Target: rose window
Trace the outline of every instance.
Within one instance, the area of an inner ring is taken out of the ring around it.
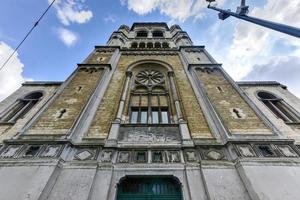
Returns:
[[[164,82],[164,76],[161,72],[153,70],[146,70],[139,72],[136,76],[136,82],[140,84],[148,87],[152,87],[156,85],[158,85]]]

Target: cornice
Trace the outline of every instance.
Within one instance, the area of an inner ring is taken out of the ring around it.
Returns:
[[[102,69],[106,68],[109,68],[111,71],[112,67],[111,64],[92,64],[78,63],[77,66],[78,64],[78,68],[104,68]]]
[[[207,68],[211,69],[214,68],[219,68],[223,65],[219,63],[204,63],[202,64],[189,64],[188,66],[188,70],[193,69],[191,68],[195,69],[200,68],[198,69],[202,68],[200,69]]]
[[[238,81],[240,82],[235,82],[240,86],[276,86],[284,88],[282,89],[287,89],[287,86],[283,85],[280,83],[276,81]]]
[[[27,81],[23,83],[22,82],[22,86],[36,86],[40,85],[47,86],[56,85],[60,85],[64,82],[60,81]]]

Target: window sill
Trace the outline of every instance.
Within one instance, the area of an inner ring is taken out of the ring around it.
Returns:
[[[124,123],[122,124],[121,125],[121,126],[132,127],[146,127],[144,126],[151,127],[178,127],[178,126],[177,122],[176,124],[173,123],[172,125],[171,123],[167,124],[149,124],[133,123],[134,124],[130,123]]]
[[[290,125],[300,125],[300,122],[285,122],[285,124]]]

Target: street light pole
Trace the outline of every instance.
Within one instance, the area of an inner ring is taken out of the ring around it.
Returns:
[[[300,38],[300,29],[295,27],[290,26],[261,19],[253,17],[247,16],[248,10],[248,6],[245,6],[245,0],[241,0],[241,6],[238,7],[236,13],[232,12],[229,10],[225,10],[218,8],[215,6],[211,6],[210,3],[214,1],[215,0],[207,0],[210,2],[207,8],[219,11],[219,19],[224,20],[230,16],[234,16],[234,17],[260,25],[274,30],[277,31],[288,34],[292,36]]]

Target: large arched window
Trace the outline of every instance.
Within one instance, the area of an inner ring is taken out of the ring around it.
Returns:
[[[293,123],[300,122],[300,118],[297,112],[290,106],[281,98],[279,98],[272,94],[268,92],[260,91],[262,92],[258,92],[257,95],[262,102],[279,118],[281,118],[284,122],[289,123]]]
[[[134,80],[131,93],[130,102],[130,123],[135,124],[137,123],[142,124],[166,124],[170,123],[170,108],[169,104],[170,100],[168,91],[166,87],[166,75],[161,72],[161,71],[153,69],[144,69],[137,72],[137,73],[133,78]]]
[[[0,122],[3,123],[13,123],[17,121],[17,119],[18,119],[25,115],[43,96],[43,93],[41,92],[32,92],[24,97],[19,99],[6,110],[2,113],[0,115]]]
[[[182,200],[182,195],[181,186],[177,180],[171,177],[127,177],[121,181],[117,188],[117,200],[124,200],[128,199],[132,200],[153,199],[159,199],[178,200]]]

